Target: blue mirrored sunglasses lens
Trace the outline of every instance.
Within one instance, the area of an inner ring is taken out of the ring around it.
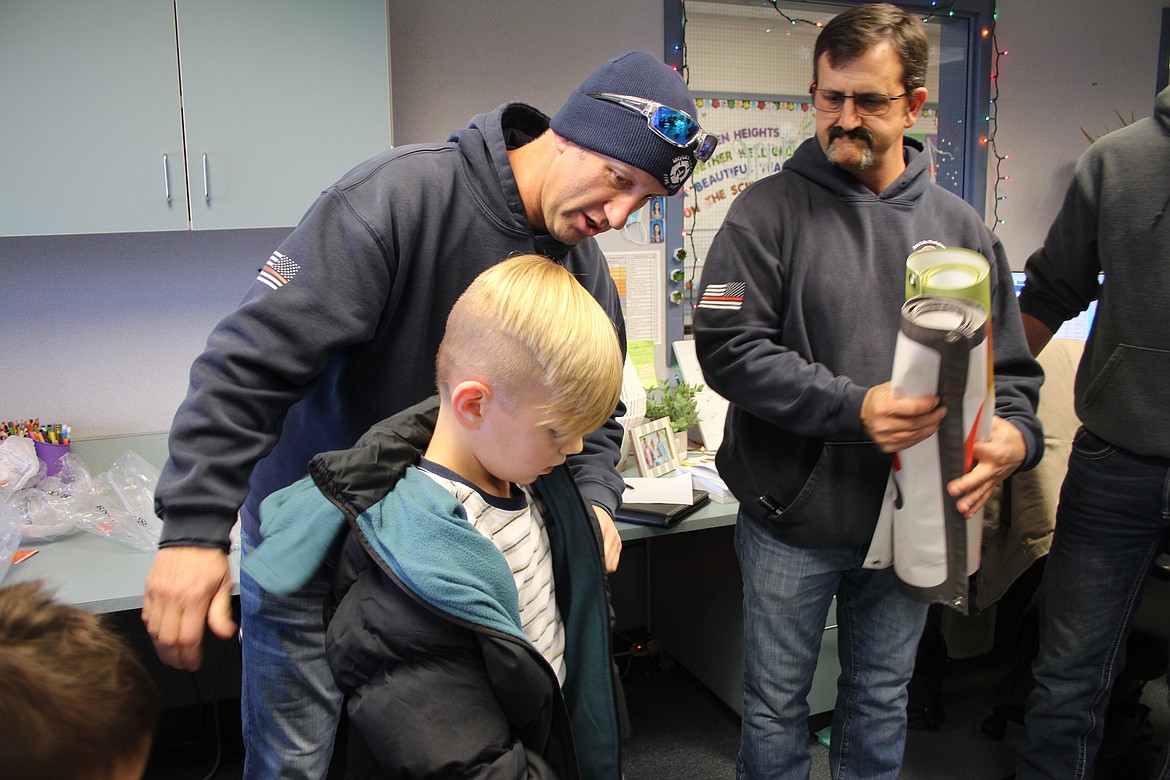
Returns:
[[[713,154],[717,146],[718,141],[715,136],[708,134],[703,139],[695,151],[695,156],[699,162],[706,162]]]
[[[655,128],[671,141],[681,146],[685,146],[692,141],[699,130],[698,124],[685,113],[666,107],[657,108],[650,120]]]

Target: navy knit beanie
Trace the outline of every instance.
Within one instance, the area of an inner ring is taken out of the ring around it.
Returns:
[[[677,71],[644,52],[630,52],[605,63],[586,79],[551,120],[551,128],[558,135],[578,145],[646,171],[661,183],[672,196],[678,191],[694,169],[696,161],[693,151],[673,145],[649,129],[646,117],[622,105],[590,97],[588,93],[611,93],[649,99],[697,117],[696,106],[684,81]]]

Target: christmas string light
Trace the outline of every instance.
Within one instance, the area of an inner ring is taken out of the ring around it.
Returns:
[[[823,28],[823,22],[810,20],[801,18],[794,18],[787,15],[784,11],[779,8],[778,0],[768,0],[773,9],[783,18],[793,25],[802,24],[806,24],[820,28]]]
[[[931,11],[921,19],[925,23],[929,22],[933,17],[942,16],[952,17],[955,15],[954,8],[959,0],[951,0],[940,8],[937,0],[932,0],[931,5]]]
[[[993,185],[993,222],[990,229],[994,232],[1000,224],[1006,223],[999,215],[999,204],[1007,197],[1000,194],[1000,183],[1010,178],[1002,174],[1002,165],[1010,156],[1000,154],[996,143],[999,88],[999,64],[1001,56],[1006,56],[1008,52],[999,50],[996,34],[996,23],[999,15],[994,2],[992,8],[990,29],[983,32],[990,38],[993,54],[991,78],[991,96],[988,115],[984,118],[988,123],[988,132],[985,141],[988,145],[989,151],[995,158],[995,181]]]
[[[960,0],[951,0],[940,7],[938,0],[932,0],[930,11],[921,20],[927,24],[932,18],[944,16],[953,17],[955,6]],[[778,6],[779,0],[767,0],[768,4],[782,17],[792,25],[803,24],[823,28],[825,22],[790,16]],[[788,0],[789,5],[793,2],[808,2],[808,0]]]
[[[690,209],[689,223],[682,234],[690,247],[691,271],[684,284],[686,301],[689,305],[692,313],[696,305],[694,283],[700,261],[695,245],[694,236],[699,208],[698,190],[694,186],[693,181],[689,181],[686,188],[692,196],[692,205]],[[680,14],[681,20],[680,41],[674,48],[680,53],[681,61],[680,73],[689,87],[689,66],[687,56],[686,36],[687,18],[685,0],[680,0]],[[687,251],[681,248],[675,252],[675,259],[685,265],[687,257]]]

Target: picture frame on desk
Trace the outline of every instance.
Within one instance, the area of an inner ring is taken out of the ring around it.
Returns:
[[[668,416],[637,426],[631,432],[631,447],[635,455],[639,476],[644,477],[658,477],[677,469],[682,464],[675,445],[675,439]]]

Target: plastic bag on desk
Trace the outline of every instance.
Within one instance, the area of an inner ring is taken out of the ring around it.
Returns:
[[[68,497],[61,490],[61,477],[47,477],[44,463],[37,459],[33,450],[34,462],[39,466],[30,474],[15,482],[10,482],[7,488],[0,488],[0,496],[5,500],[0,510],[17,524],[22,541],[35,543],[52,541],[75,532],[78,528],[63,509]],[[25,438],[27,448],[33,448],[32,440]],[[3,443],[12,442],[12,436]]]
[[[64,498],[63,509],[75,526],[143,551],[150,551],[156,548],[162,525],[153,511],[153,492],[159,476],[159,471],[131,450],[117,460],[106,473],[92,477],[81,461],[71,454],[64,455],[61,473],[43,481],[38,485]]]
[[[9,511],[7,506],[9,501],[9,496],[0,496],[0,582],[2,582],[12,564],[13,556],[21,540],[21,536],[19,519],[15,512]]]
[[[162,522],[154,512],[154,491],[160,476],[159,470],[132,451],[128,451],[116,461],[105,475],[111,487],[121,500],[122,504],[135,518],[135,523],[144,530],[144,534],[149,537],[151,548],[155,547],[162,530]]]
[[[23,436],[9,436],[0,442],[0,492],[21,490],[27,484],[45,471],[44,463],[38,459],[33,440]]]
[[[76,532],[77,527],[65,507],[68,497],[42,489],[41,483],[47,481],[43,479],[36,484],[7,496],[0,507],[0,513],[11,519],[16,525],[20,538],[26,542],[49,542]]]

